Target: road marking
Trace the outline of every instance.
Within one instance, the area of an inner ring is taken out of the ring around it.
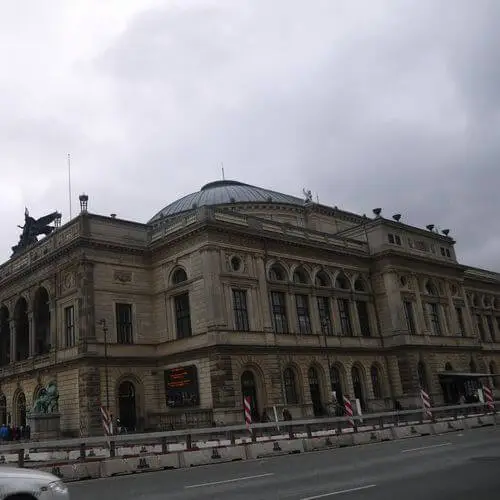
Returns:
[[[411,449],[402,450],[401,453],[405,453],[423,450],[441,447],[452,445],[452,443],[450,442],[445,442],[447,443],[443,443],[434,445],[425,446]]]
[[[260,478],[264,477],[273,476],[275,473],[267,473],[263,474],[250,476],[247,476],[236,478],[225,480],[218,481],[185,486],[185,489],[198,488],[208,486],[217,485],[247,480]]]
[[[310,497],[303,498],[300,500],[315,500],[328,497],[342,494],[364,490],[376,487],[376,486],[377,485],[373,484],[371,485],[361,486],[359,487],[332,492]]]

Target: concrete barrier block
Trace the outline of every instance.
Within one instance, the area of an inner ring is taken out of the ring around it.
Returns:
[[[303,440],[303,445],[304,451],[314,451],[327,449],[332,448],[338,448],[338,440],[337,436],[320,436],[322,437],[307,438]]]
[[[366,432],[359,432],[352,435],[353,441],[353,445],[359,445],[368,444],[381,441],[379,431],[368,431]]]
[[[78,479],[76,476],[74,466],[69,464],[63,465],[54,465],[41,467],[37,467],[37,470],[50,473],[58,477],[64,481],[74,481]]]
[[[162,469],[176,469],[181,467],[180,457],[183,452],[172,452],[174,453],[163,454],[157,456],[159,468]]]
[[[460,429],[455,421],[447,421],[443,422],[437,422],[432,425],[432,429],[435,434],[442,434],[450,432],[454,432]]]
[[[417,426],[409,425],[407,426],[394,427],[391,429],[393,433],[394,439],[405,439],[413,437],[419,436],[420,434],[417,429]]]
[[[89,462],[84,462],[76,463],[73,465],[75,480],[96,479],[101,477],[101,465],[100,461],[91,461]]]
[[[231,447],[217,447],[200,449],[181,452],[183,456],[183,466],[188,467],[211,464],[224,463],[235,461],[244,460],[246,457],[245,449],[243,445],[239,445]]]
[[[124,458],[114,458],[101,461],[101,477],[110,477],[118,475],[131,474],[135,472],[134,463],[132,459]]]
[[[271,456],[275,456],[299,453],[304,452],[304,447],[303,440],[299,439],[295,439],[291,440],[280,440],[248,444],[246,445],[247,455],[248,459],[262,458]]]
[[[345,447],[352,446],[354,442],[354,437],[355,433],[350,433],[346,434],[341,434],[337,436],[337,442],[339,447]]]
[[[486,415],[487,416],[468,417],[463,420],[466,428],[469,429],[473,429],[478,428],[489,425],[493,425],[494,424],[494,420],[492,416]]]

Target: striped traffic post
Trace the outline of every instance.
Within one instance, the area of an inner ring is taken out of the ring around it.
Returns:
[[[114,457],[114,449],[112,449],[111,442],[109,438],[113,433],[113,425],[111,417],[108,411],[105,407],[101,406],[100,409],[102,422],[104,433],[107,438],[107,443],[110,450],[110,455]]]
[[[430,398],[427,392],[423,389],[422,388],[420,392],[424,413],[428,418],[432,418],[432,415]]]
[[[485,385],[484,387],[483,385],[483,391],[485,398],[486,405],[489,410],[494,411],[495,408],[493,394],[491,388]]]
[[[354,427],[353,411],[352,404],[351,402],[347,396],[343,396],[344,404],[344,409],[346,416],[350,418],[349,419],[348,421],[351,426]]]
[[[248,431],[249,430],[252,423],[251,408],[251,397],[247,396],[245,397],[244,398],[244,407],[245,423],[247,427]]]

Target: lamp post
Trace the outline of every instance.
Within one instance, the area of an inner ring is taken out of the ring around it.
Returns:
[[[108,359],[108,351],[107,346],[108,348],[107,335],[108,331],[107,324],[105,319],[101,319],[100,324],[102,328],[104,340],[104,347],[105,369],[105,374],[106,396],[106,404],[108,412],[110,408],[109,387],[109,382]]]

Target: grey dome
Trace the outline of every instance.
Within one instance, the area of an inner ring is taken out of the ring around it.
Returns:
[[[203,206],[223,205],[241,203],[269,203],[286,204],[300,206],[304,206],[304,200],[293,196],[284,194],[258,187],[231,180],[221,180],[206,184],[197,192],[185,196],[168,205],[154,216],[149,222],[150,224],[157,222],[162,218],[171,216]]]

